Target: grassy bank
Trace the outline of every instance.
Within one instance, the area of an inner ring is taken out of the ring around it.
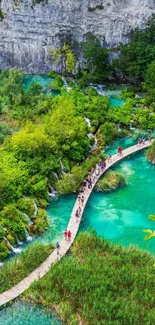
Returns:
[[[82,319],[82,324],[99,325],[150,325],[154,323],[155,315],[155,271],[152,265],[155,260],[152,255],[133,247],[126,249],[121,246],[111,244],[107,241],[98,237],[94,234],[84,232],[79,235],[72,248],[72,255],[66,257],[59,263],[57,263],[43,279],[34,283],[27,293],[27,296],[30,300],[43,305],[50,309],[55,308],[58,314],[67,325],[79,324],[79,320]]]
[[[30,247],[27,248],[24,252],[17,256],[12,260],[5,262],[2,268],[0,268],[0,293],[5,291],[6,290],[7,290],[16,284],[28,275],[42,263],[48,256],[52,251],[53,249],[51,245],[46,246],[41,244],[35,244],[34,246]]]

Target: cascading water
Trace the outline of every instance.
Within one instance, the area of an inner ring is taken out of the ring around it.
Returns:
[[[22,245],[24,243],[20,241],[17,235],[16,236],[16,241],[18,246]]]
[[[49,183],[50,192],[48,192],[48,195],[51,197],[55,198],[57,193],[51,185]]]
[[[65,169],[66,169],[62,162],[61,158],[60,160],[61,172],[63,175],[66,175]]]
[[[38,208],[35,201],[33,202],[35,211],[34,212],[33,218],[36,218],[38,212]]]
[[[3,237],[5,240],[7,244],[9,249],[14,253],[16,253],[14,254],[18,253],[22,251],[22,249],[18,247],[17,248],[12,246],[8,239],[5,237]]]
[[[89,118],[85,117],[84,118],[84,119],[86,122],[89,128],[91,127],[91,122]]]
[[[52,172],[52,173],[56,180],[59,180],[59,177],[57,173],[56,172]]]
[[[26,242],[28,242],[32,241],[33,238],[31,237],[26,229],[27,228],[24,228],[25,234],[25,238]]]
[[[33,223],[29,216],[27,214],[23,213],[23,216],[28,220],[28,224],[30,227]]]

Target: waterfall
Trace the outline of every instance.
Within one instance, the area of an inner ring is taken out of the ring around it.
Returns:
[[[132,126],[132,123],[130,123],[129,129],[131,130],[135,130],[135,127]]]
[[[27,214],[23,213],[23,216],[28,220],[28,224],[30,227],[33,223],[29,216]]]
[[[50,197],[54,197],[55,198],[57,193],[51,185],[49,183],[50,192],[48,192],[48,194]]]
[[[66,175],[65,170],[65,166],[63,164],[61,158],[60,161],[61,171],[63,175]]]
[[[0,262],[0,268],[4,265],[2,264],[4,263]]]
[[[59,180],[58,174],[56,172],[52,172],[52,173],[57,181],[58,180]]]
[[[6,237],[2,237],[5,239],[8,246],[10,250],[14,253],[18,253],[22,251],[22,249],[17,247],[17,248],[12,246],[8,239]]]
[[[17,235],[16,236],[17,245],[19,246],[23,244],[19,239]]]
[[[24,228],[25,232],[25,239],[27,242],[32,241],[32,237],[31,237],[26,229],[27,228]]]
[[[94,137],[95,141],[95,142],[89,151],[90,153],[97,148],[98,142],[96,137]]]
[[[38,208],[35,201],[33,202],[35,210],[34,213],[33,218],[36,218],[38,212]]]
[[[118,132],[121,132],[123,130],[120,128],[120,124],[118,122]]]
[[[84,118],[84,119],[86,122],[89,128],[91,127],[91,123],[89,118],[85,117]]]
[[[87,134],[88,138],[90,138],[94,137],[94,136],[91,132]]]
[[[63,76],[62,79],[65,87],[68,87],[68,84],[65,78]]]

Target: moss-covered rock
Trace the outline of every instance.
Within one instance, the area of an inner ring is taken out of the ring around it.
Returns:
[[[10,234],[9,233],[6,237],[8,241],[9,241],[12,246],[14,246],[16,243],[16,239],[14,238],[15,237]]]
[[[5,241],[4,239],[0,241],[0,262],[2,262],[6,259],[10,252],[10,251],[6,244],[6,239]]]
[[[31,227],[31,234],[43,234],[45,230],[46,230],[49,225],[48,221],[48,217],[46,211],[42,209],[39,209],[38,213],[36,217],[33,221],[34,221],[34,223]]]
[[[110,192],[116,190],[116,189],[126,185],[126,181],[124,176],[121,174],[114,171],[108,171],[102,179],[98,181],[95,188],[97,191]]]
[[[31,218],[33,217],[35,210],[34,205],[34,201],[32,199],[26,198],[22,198],[18,200],[17,203],[17,208],[21,211],[26,214]]]

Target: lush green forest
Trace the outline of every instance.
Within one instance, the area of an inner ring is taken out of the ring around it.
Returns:
[[[83,232],[77,238],[72,247],[70,256],[66,256],[63,260],[50,269],[49,273],[41,280],[33,284],[26,295],[26,298],[44,306],[49,309],[54,308],[67,325],[78,325],[80,320],[83,324],[122,325],[126,324],[137,325],[145,324],[150,325],[154,323],[155,312],[154,309],[155,300],[154,293],[154,283],[155,271],[153,267],[154,259],[151,255],[133,247],[126,249],[121,246],[113,245],[107,241],[96,236],[96,234]]]
[[[32,235],[42,234],[48,226],[48,219],[45,210],[49,200],[49,194],[53,189],[62,194],[77,192],[84,178],[92,166],[100,159],[104,159],[103,149],[118,137],[128,134],[131,122],[134,127],[149,131],[154,130],[155,120],[154,83],[155,61],[155,15],[148,22],[146,29],[141,31],[137,29],[132,33],[131,39],[128,45],[120,45],[120,56],[111,62],[109,60],[109,50],[102,47],[99,40],[90,34],[78,50],[82,51],[84,60],[83,66],[76,70],[76,54],[69,45],[64,45],[63,48],[51,53],[57,65],[62,58],[64,62],[64,72],[70,87],[70,92],[64,87],[62,78],[51,71],[49,75],[55,77],[54,83],[51,85],[51,89],[59,90],[60,94],[53,98],[51,92],[45,92],[41,85],[32,82],[28,89],[24,89],[24,73],[15,68],[0,72],[0,176],[1,180],[0,187],[0,262],[5,259],[14,245],[19,241],[25,240],[28,232]],[[121,97],[126,100],[123,107],[112,107],[108,98],[104,96],[100,96],[94,88],[89,87],[90,82],[102,82],[107,83],[111,86],[111,80],[123,79],[131,83],[121,93]],[[98,145],[94,151],[90,150],[96,138]],[[138,91],[146,93],[141,98],[135,96]],[[91,128],[86,122],[85,117],[90,120]],[[118,133],[118,123],[123,130]],[[91,131],[93,136],[89,139],[88,135]]]

